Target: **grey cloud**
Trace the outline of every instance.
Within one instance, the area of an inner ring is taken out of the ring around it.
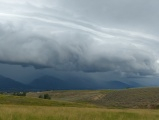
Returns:
[[[138,31],[134,32],[133,24],[141,23],[140,18],[135,18],[134,14],[141,15],[145,12],[139,13],[137,9],[133,10],[136,5],[138,9],[140,4],[146,10],[148,3],[146,5],[142,5],[143,1],[141,1],[139,6],[137,1],[128,1],[120,0],[120,2],[124,4],[119,5],[117,1],[107,1],[103,0],[99,1],[95,0],[92,1],[88,0],[84,2],[83,0],[77,1],[69,0],[69,2],[62,0],[57,1],[55,0],[38,1],[15,0],[15,2],[0,0],[1,11],[0,14],[0,59],[1,63],[14,64],[20,64],[24,66],[33,66],[39,68],[51,68],[55,70],[68,71],[100,72],[105,72],[114,71],[126,76],[139,76],[156,75],[159,71],[159,47],[158,49],[159,41],[157,35],[151,33],[155,29],[150,28],[150,34]],[[149,25],[145,26],[146,23],[141,24],[142,28],[148,29],[150,24],[153,26],[159,23],[150,21]],[[120,22],[122,25],[126,25],[126,29],[116,28],[112,23],[114,23],[118,26]],[[121,15],[122,20],[130,20],[132,24],[121,22],[120,19],[116,19]],[[147,14],[151,17],[156,17],[155,15],[151,15],[151,10]],[[153,5],[157,3],[157,1],[148,2]],[[11,6],[12,13],[7,9]],[[128,8],[132,2],[133,8]],[[125,9],[129,9],[129,13],[126,13]],[[147,15],[143,15],[142,19],[147,17]],[[99,25],[100,19],[103,26]],[[132,9],[133,14],[129,14]],[[108,23],[111,23],[108,27],[106,27]],[[152,11],[158,8],[154,7]],[[112,22],[109,20],[115,20]],[[149,20],[145,21],[149,23]]]
[[[158,26],[159,26],[158,22],[157,22],[159,19],[159,7],[158,9],[159,1],[157,0],[131,0],[84,0],[79,0],[81,1],[73,0],[69,0],[67,1],[63,0],[63,4],[69,9],[70,6],[73,7],[74,13],[74,14],[78,13],[78,16],[84,18],[84,19],[101,25],[107,27],[107,26],[117,28],[123,28],[123,29],[139,31],[145,32],[149,32],[157,34],[157,30],[159,30]]]

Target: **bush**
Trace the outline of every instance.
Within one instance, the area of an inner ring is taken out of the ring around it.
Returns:
[[[48,94],[44,94],[44,99],[51,99],[50,95]]]
[[[39,98],[47,99],[51,99],[51,98],[49,94],[45,94],[43,95],[39,95]]]

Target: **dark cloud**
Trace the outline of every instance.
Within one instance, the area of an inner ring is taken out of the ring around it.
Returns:
[[[50,68],[56,71],[68,71],[99,72],[116,72],[123,76],[132,77],[136,76],[137,77],[153,75],[158,75],[159,69],[159,47],[158,49],[159,44],[158,33],[153,31],[158,31],[158,12],[159,8],[157,7],[158,1],[154,0],[150,1],[124,0],[119,1],[115,0],[110,1],[104,0],[99,1],[97,0],[68,0],[67,2],[64,0],[34,0],[36,1],[28,0],[14,0],[12,1],[0,0],[0,62],[3,63],[20,65],[25,66],[33,66],[36,68]]]

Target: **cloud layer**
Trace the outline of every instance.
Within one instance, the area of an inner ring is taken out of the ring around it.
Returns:
[[[33,66],[37,68],[53,68],[54,70],[69,71],[99,72],[104,72],[113,71],[118,72],[122,75],[135,76],[157,75],[159,71],[159,40],[157,32],[153,32],[158,30],[158,18],[155,16],[159,13],[150,14],[156,10],[159,10],[156,5],[159,1],[153,0],[151,2],[137,1],[132,1],[120,0],[120,6],[118,3],[119,1],[114,0],[110,1],[104,0],[99,1],[97,0],[89,0],[85,1],[69,0],[67,2],[64,0],[14,0],[12,1],[0,0],[0,62],[10,64],[19,64],[23,66]],[[150,8],[148,12],[145,13],[144,9]],[[129,8],[131,4],[133,6]]]

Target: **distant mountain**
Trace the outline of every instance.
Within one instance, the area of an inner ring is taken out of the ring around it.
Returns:
[[[22,89],[22,91],[31,89],[32,88],[28,86],[14,80],[10,78],[5,77],[0,75],[0,91],[21,91]]]
[[[55,90],[60,89],[64,89],[65,87],[65,83],[66,85],[65,81],[62,80],[58,78],[51,76],[46,75],[44,76],[43,76],[32,81],[29,85],[35,89],[44,90],[52,90],[57,89]]]
[[[123,89],[127,88],[138,87],[139,85],[139,84],[132,82],[128,83],[124,83],[119,81],[108,81],[99,83],[92,80],[83,80],[85,79],[80,80],[76,79],[62,80],[58,78],[51,76],[46,75],[38,78],[34,80],[30,83],[26,85],[9,78],[5,77],[0,75],[0,91],[29,91],[46,90],[82,90],[91,89],[89,90],[94,89]]]
[[[32,81],[29,85],[36,89],[43,90],[75,90],[79,89],[77,90],[82,89],[95,89],[96,84],[92,81],[84,80],[71,80],[73,79],[67,80],[62,80],[58,78],[51,76],[46,75],[44,76],[43,76]]]
[[[136,82],[132,81],[127,81],[126,84],[128,84],[134,87],[142,87],[144,86]]]
[[[121,89],[134,87],[134,86],[118,81],[109,81],[103,82],[100,84],[101,83],[97,83],[91,80],[62,80],[58,78],[52,76],[48,76],[47,75],[43,76],[32,81],[29,85],[35,89],[40,90],[70,90],[74,89],[72,90],[89,89]]]
[[[107,81],[105,82],[104,82],[100,85],[99,86],[100,88],[105,89],[122,89],[135,87],[130,84],[125,83],[118,81]]]

